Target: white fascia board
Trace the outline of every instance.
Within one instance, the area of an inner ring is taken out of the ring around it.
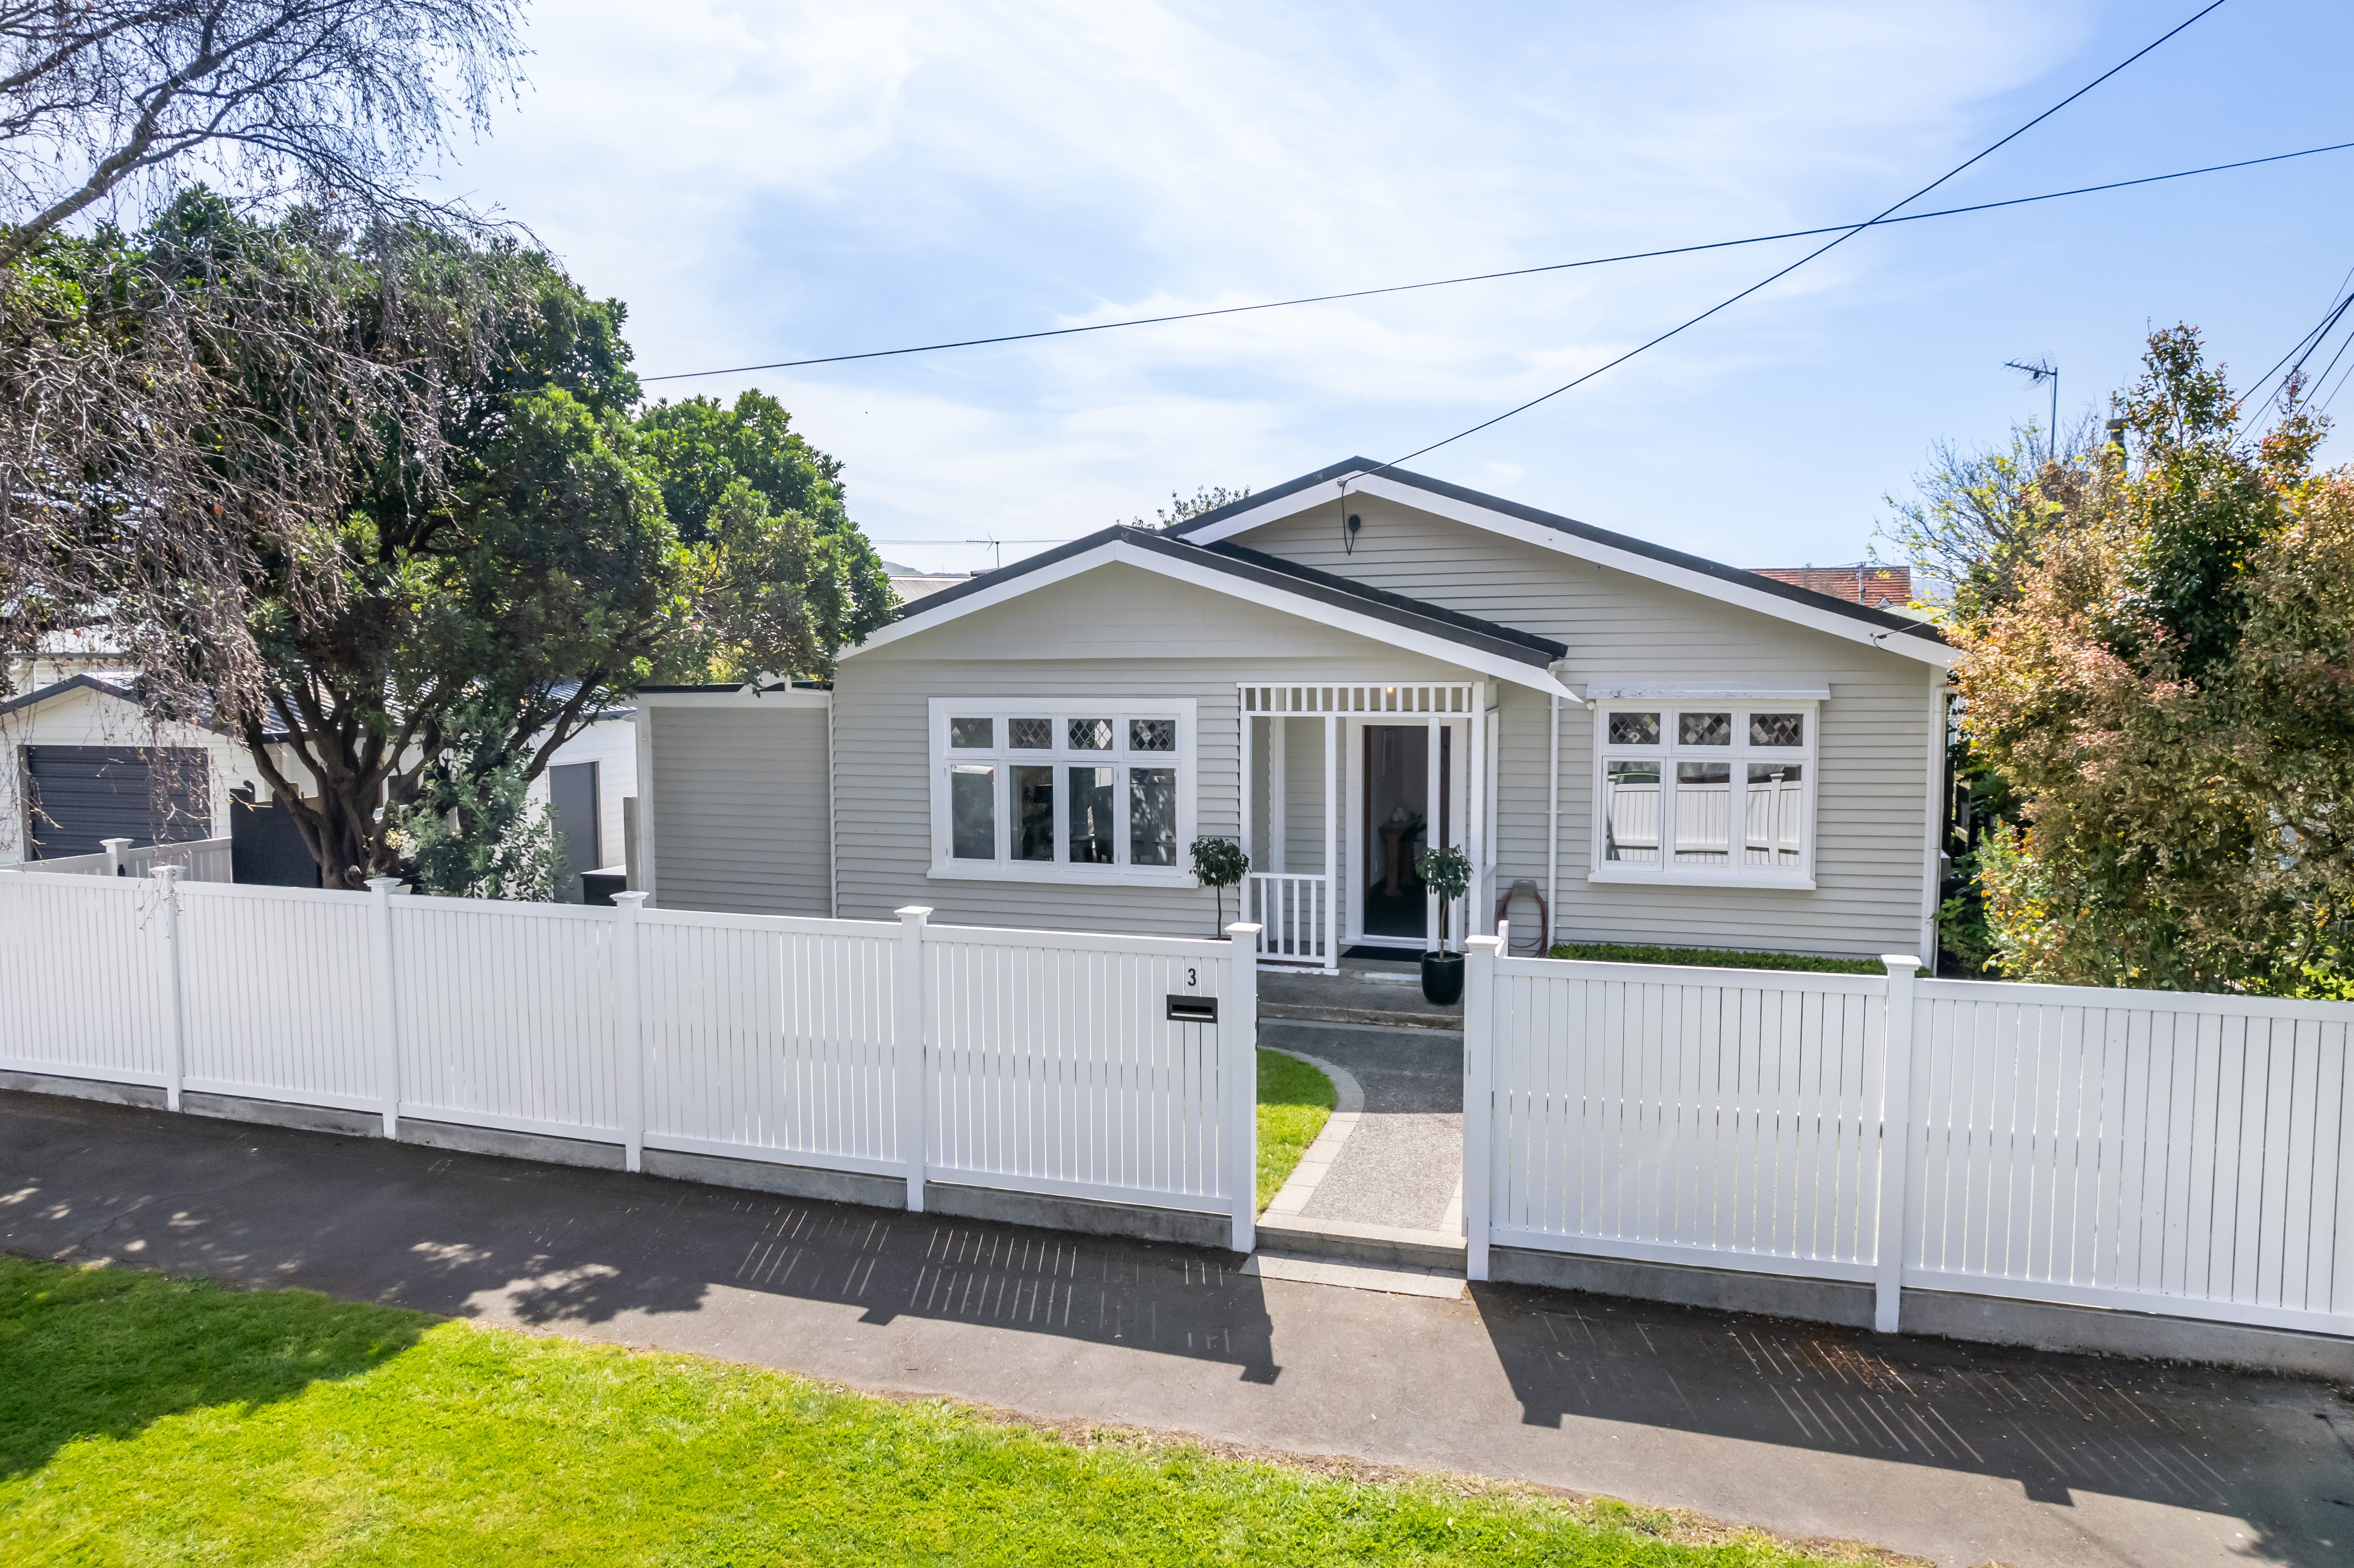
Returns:
[[[1653,701],[1708,700],[1790,702],[1823,702],[1831,699],[1829,683],[1800,685],[1792,683],[1748,684],[1721,683],[1669,683],[1597,679],[1587,685],[1585,695],[1595,700],[1621,701],[1636,700]]]
[[[1114,540],[1098,547],[984,590],[916,622],[898,622],[870,636],[864,644],[842,653],[843,660],[1010,599],[1108,564],[1127,564],[1206,589],[1357,634],[1396,648],[1553,694],[1563,687],[1545,666],[1527,664],[1244,577],[1206,565],[1199,565]]]
[[[1649,556],[1376,475],[1349,475],[1349,489],[1512,538],[1944,668],[1955,662],[1958,652],[1947,645],[1888,630]],[[1207,545],[1332,501],[1320,485],[1279,499],[1184,536],[1191,542]]]
[[[822,708],[828,705],[832,694],[823,691],[793,689],[779,691],[757,692],[748,685],[731,689],[641,693],[629,700],[640,709],[653,707],[696,708],[758,708],[763,706],[791,708]]]

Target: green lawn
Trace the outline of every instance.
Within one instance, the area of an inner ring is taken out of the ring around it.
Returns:
[[[1257,1053],[1257,1208],[1263,1211],[1288,1179],[1308,1147],[1323,1128],[1336,1103],[1336,1088],[1321,1071],[1292,1056],[1261,1048]]]
[[[1552,946],[1547,955],[1553,959],[1603,962],[1662,964],[1724,968],[1882,975],[1887,969],[1877,959],[1852,959],[1736,950],[1690,948],[1606,943],[1567,943]]]
[[[1379,1485],[1117,1433],[1048,1433],[940,1402],[889,1403],[769,1371],[514,1333],[296,1291],[246,1293],[162,1275],[0,1259],[0,1560],[20,1568],[49,1563],[720,1564],[916,1563],[1535,1563],[1623,1567],[1811,1563],[1771,1541],[1603,1500],[1580,1504],[1446,1480]]]

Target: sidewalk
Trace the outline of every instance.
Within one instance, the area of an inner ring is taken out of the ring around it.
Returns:
[[[2327,1386],[2203,1371],[1989,1350],[1510,1287],[1475,1287],[1469,1302],[1439,1301],[1247,1277],[1231,1255],[932,1218],[0,1092],[0,1249],[31,1255],[170,1268],[787,1368],[860,1387],[949,1395],[1034,1414],[1198,1434],[1240,1445],[1512,1478],[1688,1509],[1802,1537],[1863,1539],[1958,1568],[1996,1561],[2023,1568],[2264,1562],[2320,1568],[2354,1560],[2354,1406]]]

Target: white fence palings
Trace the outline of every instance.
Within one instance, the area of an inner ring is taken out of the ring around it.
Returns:
[[[1807,983],[1820,977],[1504,959],[1495,963],[1492,1174],[1496,1241],[1655,1261],[1816,1272],[1844,1278],[1869,1277],[1875,1223],[1880,1053],[1869,978],[1823,990]]]
[[[898,1136],[900,1065],[895,1046],[894,967],[900,943],[894,925],[779,920],[646,910],[640,918],[641,961],[644,985],[648,1145],[740,1158],[769,1158],[875,1174],[898,1174],[905,1169]]]
[[[172,1026],[168,951],[162,928],[164,915],[158,884],[64,874],[12,872],[0,880],[0,996],[9,1000],[0,1013],[0,1068],[154,1086],[166,1082]]]
[[[1251,1234],[1252,927],[1235,942],[925,927],[920,912],[884,924],[183,884],[169,901],[156,880],[11,872],[0,885],[0,1065],[37,1074],[196,1090],[376,1113],[390,1134],[402,1118],[623,1144],[631,1169],[642,1146],[886,1176],[970,1184],[1228,1213],[1241,1248]],[[1219,1024],[1169,1022],[1162,1009],[1172,992],[1242,1002]],[[1226,1073],[1222,1038],[1237,1041],[1240,1073]]]
[[[938,1179],[1068,1196],[1214,1208],[1222,1197],[1220,1061],[1216,1026],[1168,1022],[1162,1012],[1169,993],[1219,997],[1228,945],[934,927],[927,935],[929,1030],[935,1067],[928,1094],[930,1173]]]
[[[392,899],[396,1004],[401,1048],[402,1116],[601,1141],[623,1140],[622,1090],[615,1026],[613,912],[600,907],[407,896]]]
[[[1888,979],[1500,959],[1479,954],[1472,968],[1489,977],[1486,1237],[1501,1245],[1927,1288],[2335,1333],[2354,1333],[2354,1090],[2348,1059],[2354,1009],[2344,1003],[1958,981],[1910,981],[1905,1105],[1885,1107]],[[1883,1259],[1878,1214],[1882,1180],[1903,1202]]]
[[[2347,1009],[2323,1002],[1923,981],[1914,1001],[1916,1065],[1906,1284],[2343,1332],[2354,1322],[2354,1151],[2349,1138]]]
[[[186,1088],[351,1109],[376,1109],[384,1092],[373,1049],[373,1023],[380,1004],[368,951],[373,900],[366,894],[185,881],[179,889],[187,1046]]]

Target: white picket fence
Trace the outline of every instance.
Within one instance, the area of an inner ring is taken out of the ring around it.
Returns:
[[[175,1110],[184,1090],[376,1114],[387,1137],[404,1118],[620,1145],[631,1171],[648,1148],[905,1179],[911,1210],[929,1181],[1226,1215],[1237,1251],[1255,1245],[1256,928],[1237,924],[1228,942],[941,927],[912,908],[896,923],[732,916],[642,908],[639,894],[610,908],[398,895],[388,881],[364,893],[0,872],[0,1070],[161,1087]]]
[[[1499,957],[1505,935],[1474,939],[1467,969],[1466,1214],[1472,1278],[1487,1278],[1491,1245],[1872,1284],[1879,1328],[1893,1331],[1903,1287],[2333,1333],[2354,1334],[2354,1103],[2347,1078],[2353,1003],[1920,980],[1917,959],[1890,959],[1885,975],[1863,976],[1574,962]]]
[[[179,868],[185,880],[226,883],[233,880],[231,839],[223,837],[164,844],[135,845],[130,839],[106,839],[104,850],[91,854],[53,858],[29,863],[27,868],[46,873],[115,876],[146,876],[164,865]]]

